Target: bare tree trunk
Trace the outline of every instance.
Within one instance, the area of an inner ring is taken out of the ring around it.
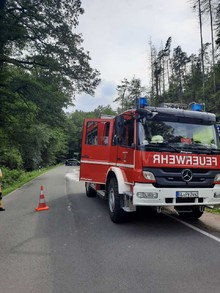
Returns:
[[[211,0],[209,0],[209,6],[210,20],[211,30],[211,34],[212,50],[212,59],[213,71],[212,69],[213,73],[213,90],[215,93],[216,89],[216,85],[215,68],[215,55],[214,38],[214,34],[213,23],[212,6]]]
[[[170,60],[170,56],[168,56],[168,59],[166,61],[167,73],[167,77],[168,87],[169,89],[170,81],[170,73],[169,66]]]
[[[205,104],[205,91],[204,74],[204,57],[203,40],[203,36],[202,21],[202,17],[201,4],[201,0],[198,0],[199,16],[200,32],[201,49],[201,57],[202,61],[201,59],[202,65],[202,84],[203,96],[203,100]]]
[[[162,60],[163,66],[163,97],[165,93],[165,59],[164,61],[165,57],[165,55]]]
[[[149,42],[151,55],[150,56],[150,63],[151,69],[150,67],[151,77],[151,96],[152,104],[155,105],[155,94],[154,79],[154,64],[155,54],[154,50],[155,51],[153,46],[152,45],[151,39]]]
[[[6,3],[6,0],[0,0],[0,70],[2,69],[3,63],[3,56],[5,41],[3,35],[4,37],[4,11]]]

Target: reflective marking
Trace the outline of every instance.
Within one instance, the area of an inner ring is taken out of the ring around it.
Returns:
[[[164,214],[177,221],[190,228],[210,238],[220,243],[220,238],[217,237],[213,235],[198,228],[192,225],[177,218],[171,215],[164,212]]]
[[[128,164],[116,164],[116,166],[129,168],[134,169],[134,165]]]
[[[101,161],[95,161],[81,160],[81,163],[95,164],[106,165],[115,166],[116,164],[116,163]]]
[[[81,163],[85,163],[97,165],[102,165],[113,166],[124,167],[133,169],[134,168],[134,164],[126,164],[116,163],[101,161],[91,161],[81,160]]]

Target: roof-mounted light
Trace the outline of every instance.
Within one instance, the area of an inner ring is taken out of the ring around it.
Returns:
[[[205,111],[205,104],[203,103],[198,103],[194,102],[190,104],[189,105],[189,109],[193,111],[201,111],[199,112]]]
[[[148,105],[147,98],[145,97],[141,97],[137,99],[137,107],[138,109],[142,109],[146,107]]]
[[[159,107],[167,108],[182,109],[187,109],[187,105],[186,104],[178,103],[163,103],[159,105],[161,106]]]

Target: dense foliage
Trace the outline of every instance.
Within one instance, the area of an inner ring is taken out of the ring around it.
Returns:
[[[12,168],[23,168],[27,170],[33,170],[42,165],[55,164],[64,158],[68,152],[68,141],[69,133],[63,129],[69,128],[64,108],[73,104],[74,94],[82,92],[92,94],[99,82],[99,73],[90,67],[89,63],[90,59],[88,52],[85,52],[82,46],[82,37],[74,32],[77,25],[79,15],[83,13],[80,0],[0,0],[0,97],[1,101],[0,114],[0,139],[1,143],[0,150],[0,164]]]
[[[64,109],[74,104],[74,97],[76,93],[85,93],[93,95],[96,87],[100,81],[98,71],[90,67],[90,54],[84,50],[82,36],[76,33],[79,17],[84,12],[80,0],[0,0],[0,99],[1,103],[0,112],[0,166],[6,170],[15,169],[27,171],[61,162],[66,158],[76,157],[80,154],[81,142],[81,136],[84,118],[91,117],[99,117],[101,113],[116,115],[109,105],[105,107],[100,106],[92,112],[75,111],[71,114],[66,114]],[[199,53],[189,55],[179,46],[171,49],[172,37],[168,38],[164,47],[158,50],[150,43],[151,77],[151,85],[143,86],[139,78],[128,79],[124,78],[117,87],[118,96],[114,99],[120,106],[116,112],[120,112],[134,105],[135,99],[140,96],[149,96],[151,105],[158,105],[163,102],[177,102],[188,104],[194,101],[199,102],[204,102],[207,110],[219,115],[220,110],[220,5],[218,0],[191,0],[193,8],[200,22],[201,49]],[[210,33],[213,37],[213,43],[203,43],[202,30],[203,21],[210,19]]]

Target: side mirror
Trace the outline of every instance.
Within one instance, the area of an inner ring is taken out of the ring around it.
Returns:
[[[120,145],[122,143],[122,139],[124,127],[124,117],[122,116],[117,116],[115,120],[115,131],[114,144],[116,145]]]
[[[122,116],[117,116],[115,120],[115,132],[118,137],[122,137],[123,133],[124,121],[124,117]]]

